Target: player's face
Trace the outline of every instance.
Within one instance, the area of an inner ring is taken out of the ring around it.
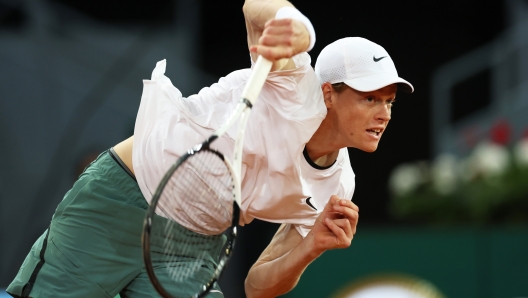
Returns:
[[[361,92],[348,87],[340,93],[334,94],[335,104],[332,105],[332,113],[335,113],[335,119],[339,132],[339,137],[342,138],[347,147],[354,147],[367,152],[372,152],[376,150],[381,137],[385,130],[391,117],[391,108],[395,99],[397,88],[396,84],[393,84],[371,92]]]

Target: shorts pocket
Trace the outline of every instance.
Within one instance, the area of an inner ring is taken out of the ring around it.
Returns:
[[[67,256],[54,241],[54,239],[50,239],[49,244],[49,248],[46,253],[46,261],[50,258],[50,264],[53,264],[59,274],[56,276],[65,287],[72,287],[71,293],[81,293],[79,297],[105,297],[112,298],[116,295],[110,295],[98,284],[90,280],[90,279],[85,273],[79,262],[75,260],[72,256]]]
[[[51,257],[57,260],[64,266],[73,272],[78,273],[80,270],[80,266],[71,260],[71,258],[68,258],[57,245],[52,238],[49,242],[52,246],[47,253],[51,255]],[[48,257],[47,255],[46,258]]]

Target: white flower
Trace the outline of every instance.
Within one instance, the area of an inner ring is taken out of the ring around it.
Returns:
[[[515,158],[516,161],[519,165],[524,167],[528,167],[528,138],[525,138],[521,140],[514,146],[513,151]]]
[[[456,186],[457,182],[457,160],[455,156],[450,154],[445,153],[436,157],[432,165],[431,169],[431,173],[432,183],[435,190],[440,193],[445,195],[449,194],[453,192]]]
[[[475,171],[477,175],[481,174],[486,177],[491,177],[501,175],[507,169],[509,162],[509,157],[508,152],[506,148],[497,144],[489,142],[483,142],[476,146],[471,156],[471,171]]]
[[[402,196],[410,193],[416,189],[419,185],[425,181],[423,165],[424,164],[418,163],[413,164],[409,163],[398,165],[394,170],[393,170],[389,179],[389,186],[393,194],[397,196]]]
[[[460,159],[457,164],[457,175],[462,178],[463,181],[468,182],[475,178],[477,176],[477,172],[478,170],[474,165],[471,159],[472,158],[467,158],[463,159]]]

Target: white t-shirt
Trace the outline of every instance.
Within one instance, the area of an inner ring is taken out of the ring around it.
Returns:
[[[294,57],[296,69],[270,73],[256,103],[253,108],[247,125],[243,149],[241,224],[249,223],[255,218],[271,222],[293,224],[304,238],[309,231],[332,194],[351,200],[355,186],[354,176],[346,147],[341,149],[335,163],[326,169],[316,168],[307,161],[303,154],[305,146],[327,114],[319,82],[310,64],[310,56],[305,52]],[[251,70],[247,69],[234,71],[211,86],[204,88],[197,94],[184,98],[165,75],[166,61],[158,62],[150,80],[144,80],[144,89],[136,122],[134,136],[133,163],[135,175],[145,199],[149,202],[161,178],[171,165],[190,148],[202,142],[225,122],[238,102]],[[219,232],[196,220],[195,214],[174,214],[176,221],[191,230],[205,234],[213,234]],[[232,159],[236,126],[211,145]]]

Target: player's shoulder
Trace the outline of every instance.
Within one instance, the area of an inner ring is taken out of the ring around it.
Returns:
[[[236,70],[218,79],[218,81],[211,85],[203,88],[197,94],[189,97],[201,96],[205,96],[222,97],[236,89],[240,89],[244,86],[248,79],[251,72],[249,68],[247,69],[242,69]],[[238,94],[233,94],[234,97]]]
[[[295,66],[294,68],[289,70],[283,71],[275,71],[270,73],[269,77],[288,75],[307,72],[311,70],[313,73],[313,69],[311,66],[311,58],[308,53],[304,52],[297,55],[291,58]],[[219,79],[219,83],[223,82],[230,83],[235,83],[247,81],[251,73],[252,69],[250,68],[246,68],[242,69],[236,70]],[[252,61],[252,68],[254,64]]]
[[[311,66],[311,58],[309,54],[305,52],[298,54],[291,58],[293,66],[291,68],[284,70],[280,70],[274,71],[269,74],[269,77],[280,76],[297,75],[301,75],[307,72],[313,71],[313,68]]]
[[[311,57],[307,52],[303,52],[303,53],[298,54],[293,57],[292,58],[293,61],[297,68],[308,66],[312,65],[311,64]]]
[[[218,84],[225,85],[227,85],[231,87],[235,87],[247,81],[251,73],[251,69],[247,68],[243,68],[245,69],[241,69],[233,71],[225,76],[219,79]]]

